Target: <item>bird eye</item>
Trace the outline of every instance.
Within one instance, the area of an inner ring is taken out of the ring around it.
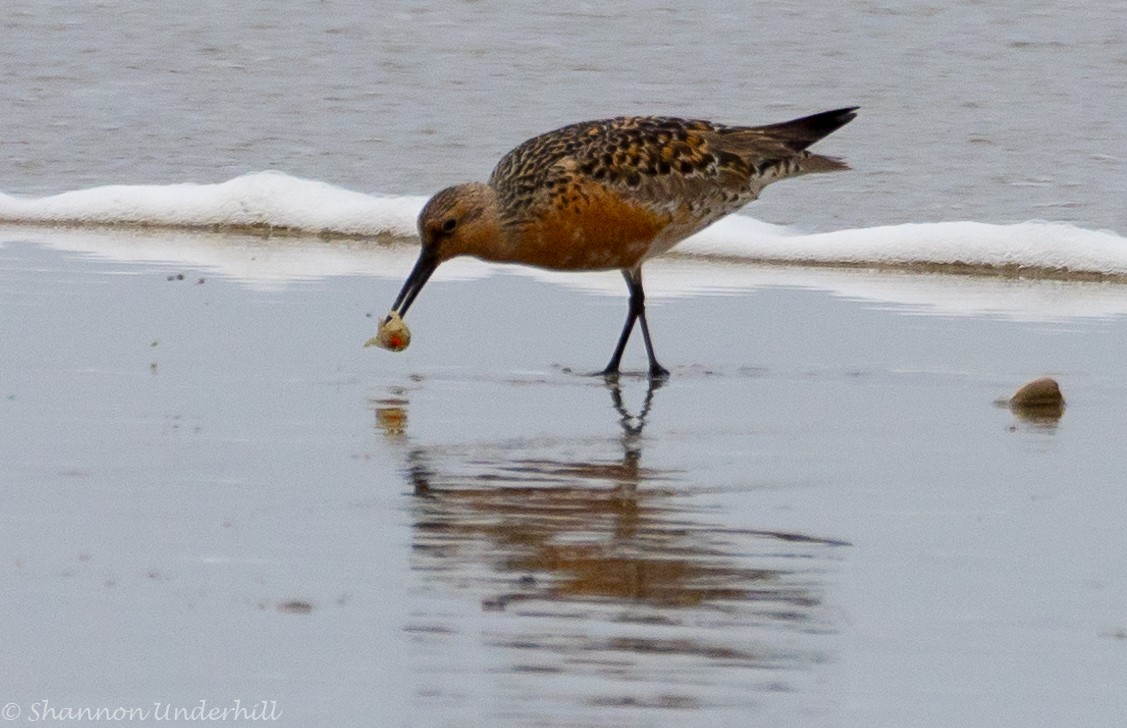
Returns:
[[[449,233],[453,231],[457,225],[457,221],[453,218],[449,218],[443,223],[442,228],[443,232]]]

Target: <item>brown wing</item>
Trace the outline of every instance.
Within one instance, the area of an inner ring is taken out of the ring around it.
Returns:
[[[519,225],[552,209],[580,209],[587,204],[592,183],[667,218],[686,236],[753,200],[765,184],[798,173],[844,168],[842,163],[804,151],[807,146],[853,118],[852,110],[840,110],[764,127],[732,127],[704,121],[665,117],[625,117],[574,124],[528,140],[502,158],[490,177],[490,184],[496,190],[505,224]]]
[[[703,121],[661,117],[622,117],[613,119],[575,124],[531,139],[507,154],[498,164],[489,181],[498,194],[502,209],[515,222],[545,206],[576,204],[590,181],[657,210],[671,210],[686,201],[730,187],[733,192],[745,187],[752,169],[735,155],[720,156],[711,149],[710,136],[722,127]]]

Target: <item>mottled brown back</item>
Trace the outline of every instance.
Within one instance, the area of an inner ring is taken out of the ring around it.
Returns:
[[[582,207],[594,183],[663,215],[689,232],[699,229],[755,199],[766,184],[798,174],[846,169],[844,162],[805,151],[808,146],[855,118],[854,108],[826,112],[783,123],[757,127],[727,126],[706,121],[664,117],[624,117],[573,124],[528,140],[501,158],[488,181],[497,193],[503,224],[517,226],[544,214],[546,208]]]

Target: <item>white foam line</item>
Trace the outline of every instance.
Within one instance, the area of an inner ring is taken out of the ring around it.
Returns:
[[[913,223],[801,235],[737,215],[725,219],[682,243],[676,251],[686,254],[750,259],[777,262],[805,262],[855,264],[904,264],[963,265],[1002,268],[1019,267],[1098,273],[1108,275],[1127,275],[1127,239],[1109,231],[1093,231],[1066,224],[1034,221],[1005,225],[965,222]]]
[[[392,236],[414,238],[416,218],[426,199],[422,197],[378,197],[342,189],[323,182],[299,179],[279,172],[259,172],[218,184],[191,184],[100,187],[40,198],[24,198],[0,194],[0,222],[42,225],[126,225],[192,229],[229,229],[258,228],[363,237]],[[1034,221],[1007,225],[966,222],[917,223],[806,234],[734,214],[678,245],[676,252],[701,257],[789,263],[818,263],[822,264],[968,266],[983,269],[1020,268],[1127,277],[1127,239],[1113,232],[1088,230],[1065,224]]]
[[[105,186],[39,198],[24,198],[0,193],[0,222],[48,225],[133,225],[188,228],[243,227],[281,228],[305,232],[363,236],[391,235],[410,236],[415,234],[415,220],[426,199],[421,197],[378,197],[342,189],[323,182],[299,179],[283,173],[270,171],[248,174],[220,184],[128,185]]]

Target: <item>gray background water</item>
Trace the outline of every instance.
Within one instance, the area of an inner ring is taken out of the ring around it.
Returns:
[[[36,703],[81,707],[278,701],[284,726],[889,726],[1115,726],[1127,708],[1127,551],[1122,358],[1127,332],[1123,319],[1038,323],[986,318],[921,316],[811,290],[768,288],[732,296],[695,296],[650,306],[660,353],[674,377],[654,392],[633,375],[617,391],[599,379],[565,372],[602,365],[623,314],[624,303],[514,276],[432,285],[411,315],[417,339],[401,356],[360,348],[368,303],[391,297],[395,283],[355,275],[262,291],[205,270],[79,255],[0,233],[0,462],[3,466],[0,601],[6,632],[0,658],[0,702],[20,705],[25,723]],[[991,401],[1045,370],[1060,378],[1070,403],[1061,421],[1024,421]],[[253,258],[269,251],[262,241],[219,237],[211,243]],[[645,359],[634,345],[625,364],[636,372]]]
[[[0,27],[0,191],[39,194],[110,183],[215,182],[268,167],[368,192],[424,194],[453,182],[485,177],[498,157],[528,136],[574,121],[618,114],[655,113],[700,116],[729,122],[764,123],[844,105],[862,105],[862,117],[823,145],[825,151],[847,157],[857,172],[770,191],[749,213],[814,229],[912,221],[1053,219],[1099,228],[1127,229],[1123,202],[1127,188],[1127,12],[1116,2],[729,2],[532,4],[517,2],[392,3],[357,0],[261,0],[159,4],[134,0],[8,0]]]
[[[330,257],[332,245],[235,237],[0,230],[0,463],[2,483],[0,704],[75,706],[278,700],[286,725],[511,725],[1108,726],[1127,715],[1127,556],[1123,549],[1124,320],[1112,317],[1034,322],[986,317],[945,317],[808,290],[772,288],[656,303],[650,321],[673,381],[652,393],[635,377],[616,390],[565,370],[600,367],[623,315],[624,303],[513,276],[432,285],[411,313],[417,341],[400,357],[359,348],[396,283],[356,275],[267,286],[257,263],[293,248]],[[269,167],[370,192],[423,194],[454,180],[484,177],[499,154],[529,135],[580,118],[645,111],[766,122],[844,104],[862,104],[863,116],[823,145],[853,162],[856,172],[779,185],[748,212],[814,229],[908,221],[1057,219],[1124,232],[1126,14],[1111,3],[902,4],[840,3],[569,5],[559,12],[484,1],[423,8],[364,2],[62,2],[9,0],[0,19],[0,191],[38,195],[101,184],[216,181]],[[1070,405],[1061,421],[1025,421],[990,403],[1025,379],[1048,371],[1062,380]],[[205,264],[144,262],[120,253],[132,244],[142,251],[192,248],[232,255],[254,285],[220,276]],[[1078,283],[1029,287],[1065,305]]]

